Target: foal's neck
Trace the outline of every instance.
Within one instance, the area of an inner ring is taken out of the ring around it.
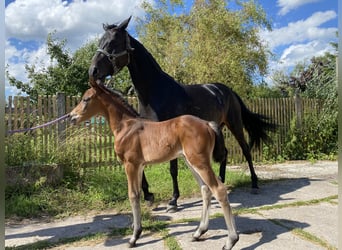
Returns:
[[[115,92],[107,89],[108,90],[101,90],[101,92],[99,96],[98,94],[99,99],[106,109],[106,117],[110,125],[111,129],[114,134],[118,132],[121,128],[122,122],[125,120],[129,119],[138,118],[139,116],[137,112],[130,106],[122,96]]]

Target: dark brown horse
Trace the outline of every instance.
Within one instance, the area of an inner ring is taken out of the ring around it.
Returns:
[[[115,140],[114,145],[116,153],[124,165],[128,182],[128,193],[133,215],[133,234],[129,242],[130,247],[134,247],[142,231],[141,220],[140,195],[141,185],[144,166],[167,161],[183,156],[200,186],[203,200],[203,209],[200,224],[193,235],[195,241],[208,230],[209,220],[209,210],[212,193],[221,205],[228,230],[228,236],[223,249],[231,249],[239,239],[227,194],[225,186],[215,175],[211,167],[211,158],[220,157],[224,143],[223,135],[216,122],[209,122],[190,115],[186,115],[160,122],[156,122],[140,118],[133,108],[129,106],[121,96],[101,85],[93,84],[93,87],[85,92],[80,103],[70,113],[71,121],[78,123],[87,120],[96,115],[101,115],[106,118],[114,135]]]
[[[252,190],[254,193],[258,189],[257,178],[253,165],[250,150],[253,144],[259,145],[262,140],[267,141],[269,138],[266,131],[275,129],[275,125],[270,122],[267,117],[250,111],[245,105],[239,96],[228,87],[220,83],[206,84],[182,85],[177,82],[160,68],[156,61],[141,43],[129,35],[126,29],[128,25],[130,18],[118,25],[104,25],[105,32],[99,42],[99,48],[93,58],[89,71],[90,77],[103,82],[106,76],[115,74],[125,66],[128,67],[133,83],[139,99],[139,112],[143,117],[157,121],[161,121],[185,114],[190,114],[201,118],[205,120],[217,122],[221,128],[226,125],[237,140],[242,149],[244,155],[248,162],[252,183]],[[177,201],[179,194],[177,179],[178,172],[177,167],[177,160],[171,161],[170,170],[172,177],[174,190],[172,199],[169,203],[169,206],[174,209],[177,207]],[[148,185],[143,175],[143,188],[146,201],[152,198],[152,194],[148,192]],[[226,158],[221,162],[220,169],[220,179],[225,182]],[[250,144],[247,143],[243,132],[243,128],[247,129],[250,139]]]

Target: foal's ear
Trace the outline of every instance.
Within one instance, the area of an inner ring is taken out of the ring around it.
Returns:
[[[130,21],[132,16],[130,16],[130,17],[122,22],[118,27],[120,29],[126,29]]]

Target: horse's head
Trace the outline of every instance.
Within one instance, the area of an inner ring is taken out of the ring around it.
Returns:
[[[99,99],[98,97],[100,89],[93,87],[89,89],[83,94],[83,95],[81,100],[77,106],[70,112],[70,118],[72,123],[74,124],[78,124],[84,121],[88,120],[92,117],[96,115],[104,115],[102,111],[103,109],[103,105]]]
[[[96,52],[92,60],[91,64],[89,68],[89,77],[95,80],[103,81],[106,77],[110,75],[114,75],[120,71],[123,67],[128,65],[130,58],[130,53],[134,50],[130,45],[130,41],[129,36],[126,30],[131,17],[117,25],[103,25],[105,32],[101,38],[99,42],[99,47]]]

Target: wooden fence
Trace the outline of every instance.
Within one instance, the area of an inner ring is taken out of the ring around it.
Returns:
[[[33,141],[30,145],[44,154],[49,155],[49,159],[53,158],[53,153],[64,143],[71,142],[70,147],[74,147],[81,151],[82,162],[86,165],[115,165],[117,161],[114,150],[113,144],[114,140],[107,123],[102,117],[97,117],[78,126],[74,126],[67,122],[62,122],[43,128],[28,133],[32,135]],[[7,102],[5,114],[5,121],[6,131],[28,128],[48,122],[69,112],[75,107],[80,98],[67,96],[63,94],[58,94],[54,96],[39,97],[35,102],[28,97],[9,96]],[[245,100],[247,107],[252,111],[268,116],[280,126],[276,133],[272,134],[273,142],[266,151],[262,144],[260,150],[253,148],[252,156],[255,163],[264,159],[264,154],[271,150],[275,154],[280,155],[290,127],[291,120],[296,116],[300,119],[306,112],[319,112],[319,106],[317,100],[307,99],[296,98],[265,98]],[[233,164],[245,162],[241,149],[237,142],[230,132],[226,128],[224,131],[228,153],[228,163]],[[15,135],[6,134],[6,153],[10,154],[17,149],[11,146],[11,141]],[[137,100],[134,98],[129,98],[129,102],[137,109]],[[32,163],[36,160],[32,158]]]

